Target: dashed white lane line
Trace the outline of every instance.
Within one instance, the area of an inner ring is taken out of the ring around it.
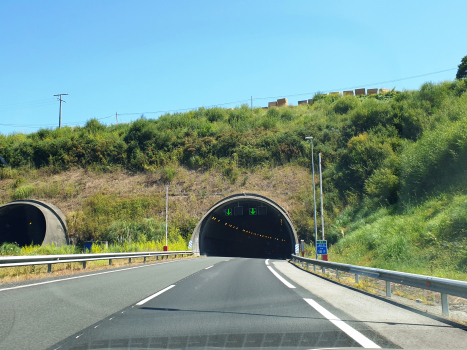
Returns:
[[[338,318],[324,308],[312,299],[304,298],[305,301],[317,311],[331,322],[336,326],[357,342],[364,348],[381,348],[381,347],[347,324],[343,321]]]
[[[139,305],[138,306],[142,305],[148,301],[160,295],[168,290],[176,286],[174,285],[170,285],[172,286],[167,287],[164,289],[142,300],[135,305]]]
[[[10,290],[25,288],[35,286],[61,282],[70,280],[90,277],[100,275],[114,273],[122,271],[130,270],[135,269],[147,267],[163,264],[173,263],[179,261],[184,261],[182,260],[176,260],[178,261],[173,261],[165,262],[150,264],[139,266],[132,267],[116,270],[102,272],[79,276],[70,277],[61,279],[42,282],[35,283],[31,284],[23,285],[12,287],[0,289],[0,292]]]
[[[268,265],[269,265],[269,259],[266,259],[265,264]]]
[[[297,288],[291,284],[287,281],[274,270],[271,266],[267,266],[270,271],[282,282],[289,288]]]
[[[212,265],[206,268],[204,269],[206,270],[211,268],[215,265]]]

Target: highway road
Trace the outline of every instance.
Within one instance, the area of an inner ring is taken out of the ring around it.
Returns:
[[[381,322],[370,320],[369,312],[380,313],[378,301],[371,297],[353,295],[354,291],[340,291],[338,300],[326,298],[336,292],[336,285],[299,270],[286,262],[255,259],[208,257],[143,265],[85,274],[71,277],[25,283],[17,286],[0,285],[0,349],[77,349],[232,348],[256,349],[261,348],[303,349],[356,347],[397,349],[404,345],[386,319]],[[425,317],[429,321],[419,321],[414,313],[415,324],[400,323],[403,329],[413,329],[414,339],[421,336],[416,330],[429,327],[429,333],[450,331],[462,338],[463,331]],[[357,308],[342,304],[348,298],[358,302]],[[397,306],[388,306],[403,314],[409,312]],[[378,317],[384,319],[391,309]],[[371,307],[375,310],[358,310]],[[385,325],[379,328],[372,324]]]

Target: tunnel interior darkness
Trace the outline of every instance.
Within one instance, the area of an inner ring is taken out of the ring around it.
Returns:
[[[0,245],[4,243],[16,243],[20,246],[35,244],[41,244],[44,240],[46,232],[46,220],[41,210],[31,205],[25,205],[19,204],[4,207],[0,209]]]
[[[199,242],[200,254],[214,256],[269,258],[283,259],[289,257],[293,251],[295,240],[292,229],[283,214],[273,206],[259,200],[249,199],[236,199],[218,207],[205,218],[200,229]]]

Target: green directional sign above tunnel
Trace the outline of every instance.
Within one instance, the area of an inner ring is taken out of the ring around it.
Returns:
[[[249,208],[249,214],[252,215],[257,215],[257,208]]]
[[[224,212],[226,216],[232,216],[233,214],[233,212],[231,208],[227,208],[229,209],[225,209]]]

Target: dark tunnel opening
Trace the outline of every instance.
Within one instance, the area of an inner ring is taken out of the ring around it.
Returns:
[[[199,238],[200,254],[211,256],[262,258],[284,259],[292,255],[295,242],[294,235],[288,221],[281,212],[274,207],[260,200],[248,199],[241,199],[226,203],[211,211],[202,224]]]
[[[44,240],[46,232],[46,220],[41,210],[31,205],[18,204],[16,205],[11,205],[0,209],[0,245],[4,243],[17,243],[20,247],[33,244],[41,244]]]

